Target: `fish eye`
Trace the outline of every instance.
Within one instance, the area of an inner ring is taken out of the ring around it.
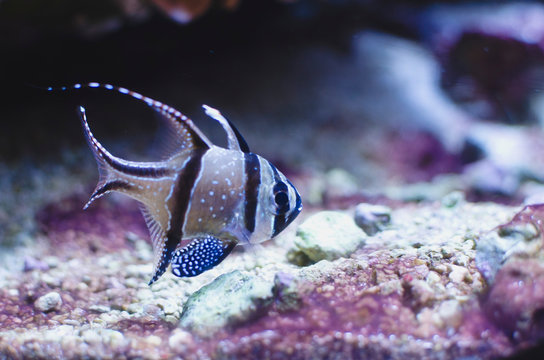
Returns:
[[[276,214],[283,214],[289,211],[289,201],[288,188],[286,184],[282,182],[279,182],[274,185],[273,191],[274,193],[274,201],[276,208]]]
[[[288,202],[288,197],[287,193],[283,192],[280,192],[275,194],[275,202],[278,207],[284,207]]]

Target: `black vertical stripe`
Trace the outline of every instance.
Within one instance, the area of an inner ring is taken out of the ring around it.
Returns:
[[[273,228],[272,237],[274,237],[280,233],[288,224],[292,219],[288,221],[286,213],[281,213],[274,216]],[[277,187],[282,187],[286,185],[282,181],[278,171],[275,166],[270,163],[269,164],[274,174],[275,189]],[[278,184],[283,184],[283,186],[278,186]],[[283,189],[284,191],[287,189]]]
[[[182,239],[185,216],[191,200],[191,195],[202,166],[202,158],[208,149],[197,149],[192,153],[190,158],[180,174],[178,181],[175,187],[173,196],[176,200],[171,216],[171,220],[170,229],[166,235],[166,241],[160,264],[152,279],[151,283],[157,280],[166,270],[169,264],[173,254]]]
[[[245,193],[246,198],[245,205],[244,219],[246,228],[250,233],[254,232],[256,224],[256,213],[258,200],[259,186],[261,182],[260,169],[260,163],[257,155],[250,153],[244,153],[245,172],[246,176]]]
[[[286,219],[284,214],[279,214],[274,217],[273,230],[272,237],[274,237],[280,233],[286,226]]]

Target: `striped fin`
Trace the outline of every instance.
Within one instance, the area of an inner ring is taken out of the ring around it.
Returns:
[[[206,114],[212,118],[220,123],[227,134],[228,144],[228,148],[234,150],[238,150],[246,153],[250,152],[249,146],[241,134],[231,121],[223,117],[223,116],[218,110],[207,105],[203,105]]]
[[[176,135],[179,149],[177,150],[189,150],[195,148],[211,148],[213,144],[192,121],[185,115],[179,111],[168,105],[128,89],[108,84],[103,84],[96,82],[91,82],[86,84],[75,84],[71,86],[53,87],[48,87],[47,91],[60,91],[77,90],[85,88],[98,89],[102,89],[115,92],[126,95],[143,102],[155,110],[167,120],[169,127],[171,127]]]
[[[124,179],[130,176],[160,178],[172,175],[172,169],[165,165],[159,163],[143,162],[133,162],[124,160],[116,157],[109,153],[98,141],[92,133],[88,124],[85,109],[80,106],[79,112],[86,139],[90,147],[97,162],[99,171],[99,181],[94,191],[89,200],[84,207],[85,210],[92,202],[106,194],[113,191],[120,191],[130,194],[133,186],[130,182]]]

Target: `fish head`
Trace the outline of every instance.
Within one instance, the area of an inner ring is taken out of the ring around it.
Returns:
[[[267,204],[263,207],[271,221],[271,232],[270,237],[273,238],[283,231],[298,215],[301,211],[303,206],[301,196],[293,184],[287,179],[285,175],[275,168],[272,164],[268,162],[272,171],[272,175],[270,178],[270,182],[265,188],[264,200]]]

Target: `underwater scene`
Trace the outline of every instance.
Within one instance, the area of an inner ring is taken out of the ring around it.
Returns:
[[[1,79],[0,139],[0,359],[472,359],[544,359],[544,4],[535,1],[269,0],[110,0],[78,1],[0,0]]]

